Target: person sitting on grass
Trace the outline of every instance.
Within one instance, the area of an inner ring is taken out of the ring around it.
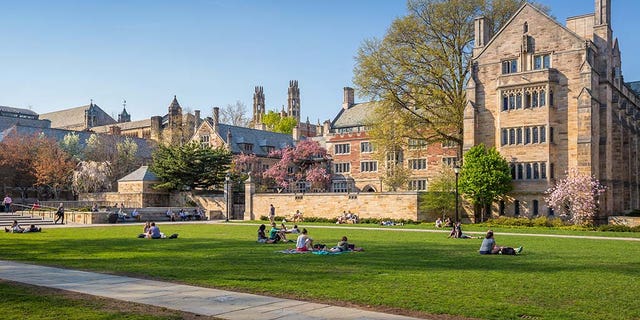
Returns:
[[[443,222],[441,218],[439,216],[435,222],[435,227],[438,228],[442,228],[443,224]]]
[[[159,227],[156,226],[155,222],[151,222],[150,227],[146,235],[147,238],[152,239],[160,239],[164,236],[162,232],[161,234]]]
[[[497,245],[494,238],[494,234],[492,230],[488,230],[484,240],[483,241],[479,250],[479,254],[510,254],[514,255],[522,252],[523,247],[521,246],[516,249],[512,248],[513,247],[499,246]]]
[[[266,230],[266,226],[263,224],[261,224],[258,229],[257,234],[257,242],[262,243],[273,243],[273,241],[268,238],[267,238],[265,230]]]
[[[349,247],[348,240],[346,236],[343,236],[336,246],[333,247],[328,250],[329,251],[333,253],[340,252],[344,252],[349,251]]]
[[[313,239],[308,236],[308,232],[306,228],[303,228],[301,233],[298,237],[296,243],[296,251],[301,252],[313,251]]]
[[[279,242],[277,241],[287,242],[286,236],[284,232],[276,227],[276,223],[275,222],[271,223],[272,227],[269,233],[269,240],[271,240],[273,244],[274,243]]]
[[[17,220],[13,220],[13,222],[11,226],[9,228],[5,227],[5,232],[19,233],[23,233],[24,231],[24,229],[18,224]]]
[[[298,227],[296,223],[290,231],[290,233],[295,234],[299,234],[300,232],[299,228]]]

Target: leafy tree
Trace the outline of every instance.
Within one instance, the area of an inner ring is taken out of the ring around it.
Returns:
[[[592,223],[598,209],[598,205],[597,200],[598,196],[604,193],[606,188],[593,176],[579,172],[575,167],[569,170],[564,178],[556,182],[554,186],[548,189],[546,193],[548,195],[545,199],[549,206],[559,213],[568,216],[573,224],[587,224]]]
[[[312,188],[324,189],[330,177],[326,168],[328,158],[326,149],[322,148],[317,142],[310,140],[303,140],[294,147],[290,147],[282,150],[276,150],[269,155],[271,157],[279,157],[280,160],[263,173],[263,177],[273,179],[279,187],[288,188],[300,182],[310,182]]]
[[[483,221],[486,214],[487,207],[500,198],[512,190],[512,179],[509,164],[495,148],[486,148],[483,143],[473,147],[464,155],[464,159],[459,176],[459,189],[464,196],[470,200],[476,206],[480,206],[482,211],[481,221]]]
[[[68,187],[71,185],[71,180],[75,164],[70,155],[65,152],[54,139],[48,138],[43,138],[40,142],[37,155],[33,164],[36,180],[36,184],[42,186],[47,186],[53,191],[54,197],[57,197],[59,191]]]
[[[270,110],[263,116],[262,121],[266,125],[267,129],[271,131],[289,134],[293,133],[293,128],[297,125],[297,121],[292,117],[283,117],[278,113],[272,110]]]
[[[8,134],[0,144],[0,148],[6,152],[0,153],[0,165],[4,174],[1,176],[5,184],[19,188],[22,193],[21,197],[24,198],[27,190],[35,185],[36,181],[34,162],[38,154],[41,142],[44,136],[38,135],[26,135]]]
[[[73,173],[72,189],[77,193],[90,193],[111,190],[111,166],[109,162],[81,161],[77,166]]]
[[[82,160],[83,156],[83,148],[80,144],[80,139],[78,134],[73,132],[69,132],[71,133],[66,134],[60,142],[60,147],[76,161]]]
[[[376,39],[366,40],[361,46],[357,55],[354,81],[361,94],[381,103],[382,113],[393,113],[397,123],[396,130],[398,135],[409,138],[417,135],[429,142],[453,141],[459,145],[459,154],[462,153],[463,114],[466,103],[465,85],[469,77],[470,63],[474,37],[474,19],[479,16],[484,16],[489,21],[489,29],[495,33],[511,16],[524,1],[520,0],[408,0],[408,14],[394,21],[382,40]],[[384,136],[372,135],[373,140],[385,140]]]
[[[443,218],[453,210],[455,210],[455,174],[451,166],[442,163],[437,174],[429,181],[428,192],[424,193],[421,198],[421,209],[426,211],[435,213],[438,216]]]
[[[247,116],[247,109],[243,102],[238,100],[235,104],[227,104],[224,108],[220,109],[221,122],[226,124],[230,124],[236,126],[246,127],[250,124],[250,120]]]
[[[224,181],[227,172],[231,163],[231,153],[226,149],[222,147],[214,149],[206,146],[202,146],[196,142],[191,142],[181,146],[168,146],[160,145],[153,153],[153,162],[150,168],[163,182],[155,187],[159,188],[171,190],[207,189],[213,187],[220,187]]]
[[[101,135],[93,134],[87,139],[84,157],[87,161],[104,162],[108,163],[110,167],[109,171],[110,175],[109,177],[111,185],[115,185],[116,181],[139,167],[142,163],[141,158],[138,154],[138,146],[131,138],[111,135]]]

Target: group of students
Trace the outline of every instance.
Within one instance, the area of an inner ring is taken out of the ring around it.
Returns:
[[[17,221],[15,219],[10,227],[5,227],[5,232],[18,233],[39,232],[41,232],[41,228],[36,226],[32,223],[29,228],[22,228]]]
[[[147,221],[146,222],[143,228],[143,233],[139,234],[137,238],[158,239],[162,239],[167,238],[164,233],[161,232],[159,227],[154,223],[156,222]],[[169,239],[173,239],[178,237],[178,234],[173,234],[168,237]]]
[[[308,235],[308,230],[305,228],[299,230],[297,225],[294,225],[293,229],[287,230],[286,226],[282,223],[280,228],[277,227],[275,223],[271,223],[272,228],[269,232],[269,236],[266,235],[266,226],[262,223],[257,230],[257,242],[262,243],[292,242],[286,238],[286,233],[299,234],[296,240],[296,251],[301,252],[307,252],[317,250],[321,250],[335,253],[337,252],[350,251],[350,246],[347,237],[343,236],[336,246],[329,248],[319,246],[315,248],[313,243],[313,239]]]

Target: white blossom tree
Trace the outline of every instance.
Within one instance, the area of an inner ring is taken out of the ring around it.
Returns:
[[[77,166],[73,174],[72,188],[77,193],[90,193],[111,190],[111,166],[109,162],[81,161]]]
[[[562,215],[568,216],[570,221],[575,224],[587,224],[593,221],[598,209],[598,205],[597,200],[598,196],[605,192],[606,187],[602,185],[595,177],[579,172],[576,168],[572,168],[567,172],[566,177],[560,180],[552,187],[546,191],[547,196],[545,199],[549,206]]]

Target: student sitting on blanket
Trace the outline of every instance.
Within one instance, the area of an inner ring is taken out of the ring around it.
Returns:
[[[311,238],[307,235],[308,231],[304,228],[303,228],[301,233],[298,237],[296,243],[296,251],[301,252],[313,251],[313,239]]]
[[[287,242],[287,240],[284,232],[276,227],[276,222],[272,223],[272,227],[269,233],[269,240],[273,241],[269,243],[275,243],[279,241]]]
[[[337,244],[337,246],[335,246],[329,249],[330,252],[344,252],[349,251],[349,245],[347,241],[348,240],[346,236],[343,236],[341,240]]]
[[[257,242],[262,243],[274,243],[274,241],[267,238],[265,230],[266,230],[266,226],[263,224],[259,226],[257,233]]]

